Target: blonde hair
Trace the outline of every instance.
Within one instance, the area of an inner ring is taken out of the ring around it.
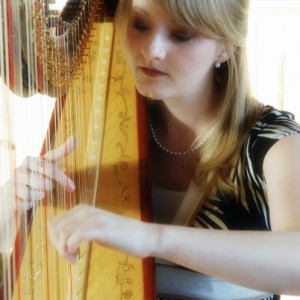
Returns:
[[[215,134],[201,149],[201,159],[195,173],[195,180],[206,193],[205,197],[215,197],[218,191],[225,192],[236,192],[236,188],[232,182],[240,155],[240,151],[246,136],[251,126],[262,112],[263,106],[251,97],[248,76],[246,52],[245,44],[247,36],[248,20],[249,0],[150,0],[173,17],[179,24],[197,29],[206,36],[221,41],[224,45],[229,58],[220,68],[215,70],[215,83],[220,96],[217,115],[218,129]],[[120,0],[117,17],[119,28],[124,30],[131,5],[131,0]]]

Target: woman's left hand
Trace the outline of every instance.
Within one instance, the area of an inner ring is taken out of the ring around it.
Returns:
[[[23,211],[30,208],[37,202],[45,198],[47,192],[51,192],[57,184],[67,191],[71,192],[75,190],[75,184],[64,172],[59,166],[59,162],[69,155],[76,147],[76,137],[71,137],[58,147],[52,150],[48,151],[45,155],[36,157],[29,156],[25,158],[20,166],[15,169],[13,177],[8,181],[7,186],[11,185],[11,190],[15,193],[14,197],[7,198],[10,200],[17,198],[16,206],[19,211]]]
[[[152,252],[156,246],[156,241],[159,231],[159,226],[154,224],[147,223],[119,215],[97,208],[87,205],[81,204],[57,217],[48,222],[49,235],[51,240],[58,251],[63,257],[72,263],[76,262],[81,243],[85,241],[94,241],[104,246],[120,250],[137,257],[144,257],[151,256]]]

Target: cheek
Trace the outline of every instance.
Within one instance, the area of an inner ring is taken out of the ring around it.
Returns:
[[[193,75],[194,74],[203,74],[203,75],[208,72],[213,68],[215,62],[214,60],[214,56],[211,52],[207,51],[203,52],[199,51],[193,51],[195,52],[186,53],[186,55],[181,57],[178,61],[178,69],[180,69],[187,74]]]
[[[215,41],[208,39],[203,39],[199,42],[194,44],[190,47],[186,49],[185,53],[180,53],[180,56],[184,58],[184,65],[188,66],[188,68],[191,67],[192,69],[196,69],[196,68],[205,70],[209,69],[213,66],[216,61],[217,55],[217,44]]]
[[[177,65],[173,64],[173,74],[176,74],[174,78],[175,78],[177,85],[184,90],[189,89],[193,89],[197,86],[208,83],[213,77],[214,64],[210,58],[199,53],[196,55],[188,55],[184,58],[178,59],[176,64]]]
[[[137,35],[132,32],[132,30],[128,29],[126,37],[126,50],[129,56],[132,57],[136,55],[137,54],[137,50],[140,49],[139,40],[140,40]]]
[[[190,77],[196,75],[194,74],[199,74],[203,72],[206,67],[207,62],[200,57],[198,56],[186,56],[184,57],[182,56],[172,61],[174,61],[172,65],[173,72],[174,70],[181,78],[181,80],[189,80]]]

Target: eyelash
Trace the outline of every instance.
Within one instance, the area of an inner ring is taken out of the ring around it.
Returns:
[[[187,42],[193,39],[194,35],[192,33],[183,31],[181,33],[180,31],[178,32],[175,31],[170,33],[171,38],[176,41],[182,43]],[[150,28],[146,23],[138,19],[135,19],[133,22],[133,28],[142,33],[143,33],[147,32]]]
[[[133,26],[134,28],[141,32],[146,32],[148,30],[148,26],[141,21],[137,19],[135,21],[134,19]]]
[[[192,40],[193,39],[193,35],[192,34],[183,32],[184,33],[174,33],[173,35],[173,39],[174,37],[177,41],[182,42],[187,42]]]

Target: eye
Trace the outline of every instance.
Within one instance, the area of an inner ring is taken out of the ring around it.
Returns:
[[[139,18],[134,18],[133,23],[133,28],[134,28],[139,31],[142,32],[146,32],[149,28],[149,26],[145,23],[147,22],[145,22]]]
[[[195,35],[193,32],[187,31],[173,31],[171,34],[172,38],[177,41],[180,42],[187,42],[193,39]]]

